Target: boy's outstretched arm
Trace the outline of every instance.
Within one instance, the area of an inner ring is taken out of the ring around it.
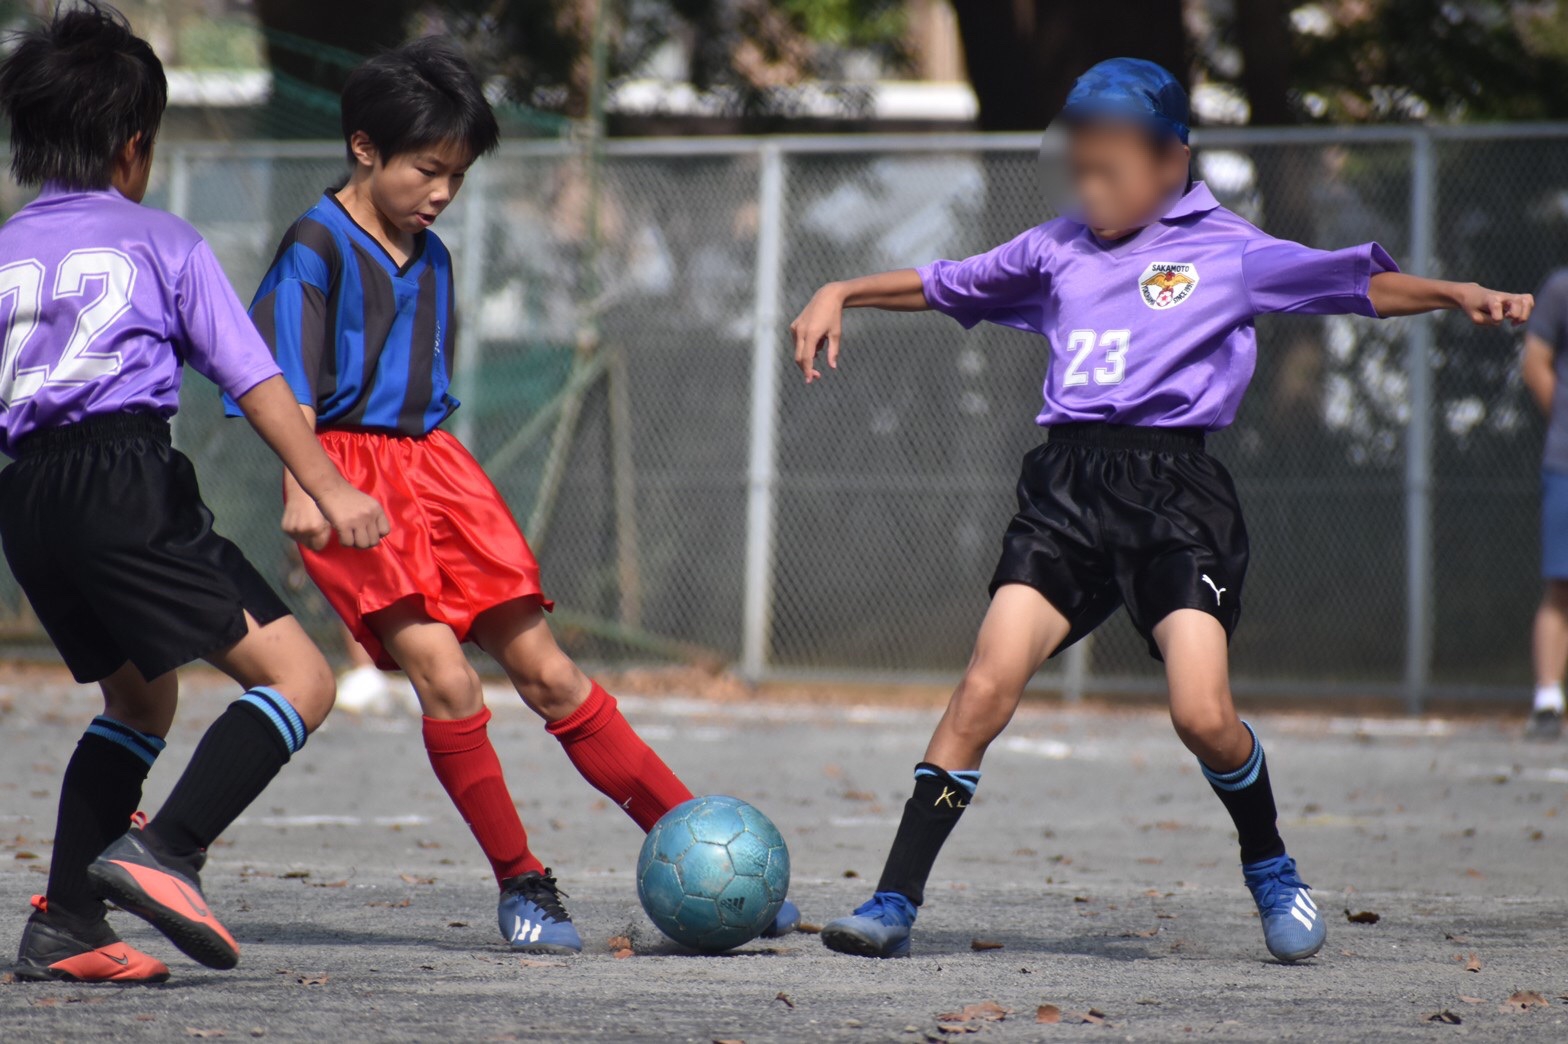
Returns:
[[[828,367],[836,369],[840,346],[843,309],[850,307],[866,307],[892,311],[921,311],[929,309],[920,276],[915,269],[903,269],[827,284],[818,290],[789,328],[794,337],[796,364],[802,371],[808,384],[822,376],[815,366],[816,355],[826,348]]]
[[[1477,325],[1498,325],[1507,320],[1519,324],[1528,319],[1535,305],[1531,294],[1514,294],[1488,289],[1474,283],[1461,283],[1425,278],[1398,272],[1383,272],[1372,276],[1368,295],[1379,317],[1404,316],[1442,310],[1461,310]]]
[[[237,399],[237,405],[261,437],[271,447],[304,492],[308,494],[345,546],[364,549],[375,546],[391,529],[378,501],[350,485],[326,456],[287,381],[280,374],[262,382]]]

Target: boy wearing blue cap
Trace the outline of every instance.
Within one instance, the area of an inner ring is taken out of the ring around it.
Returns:
[[[823,942],[839,952],[876,957],[907,956],[911,929],[936,855],[977,789],[983,753],[1011,719],[1026,683],[1046,659],[1087,635],[1124,604],[1154,657],[1165,662],[1173,725],[1236,824],[1245,882],[1255,898],[1269,951],[1282,962],[1309,958],[1324,945],[1325,925],[1279,834],[1266,760],[1257,735],[1236,715],[1228,682],[1227,642],[1236,625],[1248,557],[1247,532],[1230,476],[1204,449],[1205,434],[1230,425],[1255,367],[1255,317],[1264,313],[1399,315],[1458,308],[1481,326],[1528,319],[1533,298],[1403,274],[1376,243],[1327,252],[1270,237],[1220,205],[1204,184],[1190,181],[1186,95],[1166,69],[1125,57],[1100,63],[1078,80],[1061,115],[1069,127],[1067,162],[1079,208],[978,256],[829,284],[820,289],[793,324],[795,358],[808,383],[818,380],[817,354],[837,368],[844,307],[943,311],[969,328],[983,320],[1038,333],[1050,342],[1041,424],[1049,440],[1024,458],[1015,514],[990,586],[992,600],[968,666],[925,752],[875,895],[852,914],[824,926]]]

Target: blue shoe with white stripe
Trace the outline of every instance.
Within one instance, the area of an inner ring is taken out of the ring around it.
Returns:
[[[583,948],[581,938],[561,900],[564,896],[551,873],[547,868],[543,873],[531,871],[503,881],[498,908],[498,922],[501,933],[513,951],[537,954],[579,954]]]
[[[1287,854],[1276,858],[1243,866],[1244,879],[1257,905],[1268,949],[1275,958],[1286,963],[1303,960],[1316,954],[1326,942],[1326,925],[1309,893],[1310,889],[1299,877],[1294,861]]]
[[[917,914],[916,906],[904,895],[894,892],[876,892],[871,899],[857,908],[852,915],[834,920],[822,927],[821,938],[824,945],[838,952],[865,957],[888,958],[908,957],[910,950],[910,933]]]

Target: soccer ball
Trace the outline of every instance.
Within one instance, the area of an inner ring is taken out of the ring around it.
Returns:
[[[773,922],[787,893],[790,873],[788,850],[779,830],[754,806],[733,797],[714,795],[690,799],[667,812],[646,836],[637,865],[638,898],[654,925],[679,944],[705,953],[723,952],[754,939]]]

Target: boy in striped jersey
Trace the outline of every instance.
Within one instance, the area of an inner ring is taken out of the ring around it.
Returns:
[[[456,194],[470,165],[497,145],[499,128],[472,70],[448,45],[427,38],[370,60],[351,75],[342,95],[342,122],[352,172],[344,185],[327,193],[289,229],[252,305],[252,314],[329,456],[355,484],[379,497],[396,523],[394,534],[371,554],[350,554],[330,542],[323,517],[290,474],[285,476],[284,530],[301,545],[306,570],[380,668],[406,671],[424,709],[423,738],[434,771],[478,839],[500,885],[499,926],[510,946],[523,952],[576,953],[582,946],[552,875],[532,852],[488,735],[489,710],[461,643],[472,641],[493,657],[584,777],[645,829],[692,794],[628,724],[611,695],[584,674],[556,645],[543,614],[553,606],[543,593],[536,560],[498,491],[468,451],[440,426],[459,405],[450,392],[454,293],[450,255],[431,227]],[[770,933],[793,931],[799,912],[787,901]]]

